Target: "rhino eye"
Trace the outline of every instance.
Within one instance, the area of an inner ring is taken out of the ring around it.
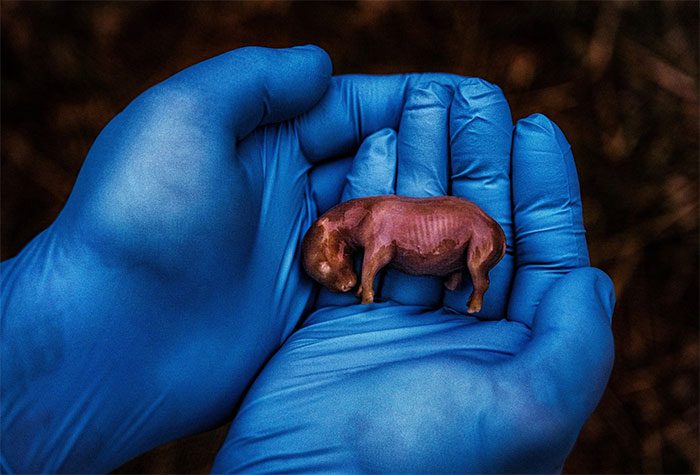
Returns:
[[[324,275],[326,275],[330,272],[331,268],[328,262],[326,261],[321,261],[319,264],[319,268],[320,272]]]

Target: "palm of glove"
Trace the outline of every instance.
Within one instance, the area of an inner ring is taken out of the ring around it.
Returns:
[[[513,358],[529,341],[529,330],[515,322],[487,322],[442,310],[428,311],[419,307],[385,303],[372,305],[372,310],[350,307],[317,311],[302,329],[296,332],[266,367],[237,416],[214,471],[321,472],[343,470],[394,473],[520,471],[541,470],[544,466],[555,472],[572,444],[571,428],[557,427],[556,415],[545,410],[545,403],[538,404],[525,379],[514,369]],[[543,441],[543,430],[551,429],[547,439]]]

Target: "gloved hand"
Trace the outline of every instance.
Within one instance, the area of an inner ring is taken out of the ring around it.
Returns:
[[[261,367],[297,325],[306,308],[312,304],[312,283],[301,270],[299,248],[303,234],[318,214],[315,197],[324,195],[319,189],[341,187],[348,168],[335,164],[314,179],[313,166],[325,158],[353,154],[365,136],[399,123],[406,93],[418,76],[331,78],[331,64],[326,54],[315,46],[280,50],[247,48],[227,53],[187,69],[142,94],[106,126],[92,146],[68,202],[55,222],[13,259],[2,264],[2,343],[1,460],[3,472],[93,472],[110,470],[134,456],[164,442],[215,427],[232,417],[237,401]],[[439,76],[449,83],[455,77]]]
[[[330,194],[324,209],[341,199],[388,193],[416,196],[451,194],[474,200],[502,225],[508,240],[508,254],[491,273],[491,283],[479,318],[465,315],[469,287],[445,293],[439,279],[412,277],[388,271],[380,288],[383,302],[359,306],[354,297],[320,292],[317,308],[268,363],[243,402],[215,464],[213,472],[302,473],[320,472],[449,473],[558,472],[605,388],[614,356],[610,324],[614,303],[613,284],[603,272],[589,267],[577,177],[571,150],[558,127],[541,114],[518,121],[514,133],[509,109],[500,89],[477,79],[467,79],[454,87],[434,82],[409,89],[398,132],[384,131],[368,138],[352,164],[342,196]]]

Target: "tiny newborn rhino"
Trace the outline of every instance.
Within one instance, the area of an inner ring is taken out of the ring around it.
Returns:
[[[467,303],[468,313],[481,311],[483,296],[489,285],[488,272],[502,259],[506,249],[505,235],[499,224],[475,204],[465,199],[449,196],[425,198],[414,198],[392,195],[386,195],[351,200],[337,205],[319,218],[307,232],[302,243],[303,261],[306,272],[318,282],[333,291],[347,292],[357,284],[357,278],[353,268],[353,253],[360,249],[364,250],[360,286],[357,292],[364,304],[374,302],[373,280],[376,274],[387,265],[409,274],[447,277],[444,286],[453,291],[460,285],[465,267],[470,274],[474,289]]]

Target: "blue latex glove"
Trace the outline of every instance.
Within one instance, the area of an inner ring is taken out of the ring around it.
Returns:
[[[474,200],[501,224],[508,238],[508,254],[493,271],[480,318],[466,316],[466,298],[471,288],[444,293],[439,279],[412,277],[388,271],[380,288],[384,302],[363,306],[349,297],[320,291],[318,308],[290,338],[266,366],[245,399],[216,462],[213,472],[431,472],[448,473],[559,472],[580,430],[603,393],[613,361],[613,345],[610,324],[614,303],[613,284],[603,272],[589,267],[577,177],[571,150],[560,130],[542,114],[520,120],[514,130],[507,104],[499,88],[471,78],[453,87],[438,78],[436,82],[409,88],[403,115],[393,126],[399,132],[383,131],[367,139],[351,166],[342,197],[328,189],[326,208],[339,200],[392,192],[413,196],[452,194]]]
[[[40,472],[50,471],[81,472],[107,471],[138,454],[167,441],[215,427],[233,416],[237,401],[270,356],[290,334],[313,301],[313,286],[300,267],[299,243],[318,212],[316,198],[328,194],[318,190],[342,188],[349,161],[337,162],[316,176],[314,165],[325,158],[354,154],[365,136],[399,123],[407,89],[422,76],[331,78],[331,64],[326,54],[315,46],[280,50],[247,48],[228,53],[191,67],[142,94],[105,127],[91,149],[69,199],[56,221],[13,259],[2,264],[2,341],[1,462],[3,471]],[[438,76],[453,84],[458,78]]]

